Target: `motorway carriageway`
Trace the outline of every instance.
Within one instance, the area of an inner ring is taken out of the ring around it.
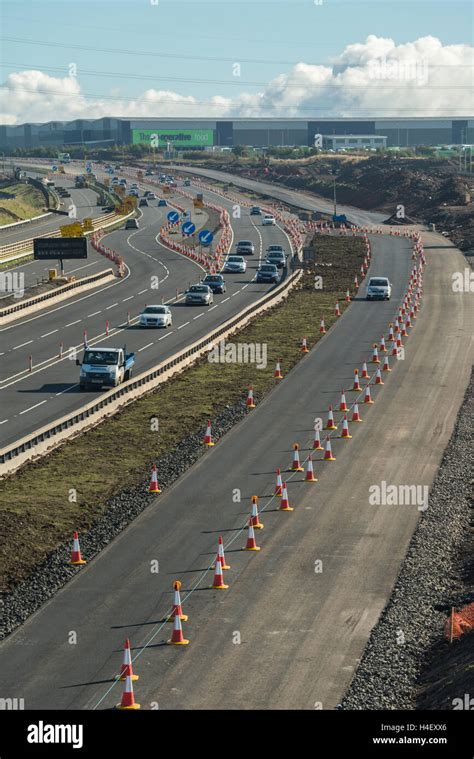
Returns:
[[[127,350],[136,352],[135,374],[142,373],[239,312],[270,289],[270,285],[256,284],[254,280],[257,268],[269,243],[281,243],[290,254],[289,238],[279,227],[261,227],[261,217],[250,217],[246,208],[240,219],[231,219],[235,242],[241,239],[251,239],[257,252],[249,258],[246,275],[225,275],[227,290],[225,295],[214,295],[214,306],[208,307],[184,307],[182,295],[176,302],[176,288],[182,292],[188,285],[200,280],[206,274],[201,266],[187,258],[169,250],[157,242],[160,227],[164,224],[170,207],[158,208],[154,205],[141,209],[140,229],[132,232],[121,229],[105,236],[105,244],[124,256],[127,267],[125,278],[96,288],[87,294],[83,294],[20,319],[0,329],[1,346],[0,399],[4,412],[0,417],[0,445],[4,446],[100,396],[104,391],[80,392],[78,386],[79,368],[66,356],[72,346],[82,350],[83,332],[87,331],[89,345],[127,346]],[[174,325],[166,330],[144,330],[136,326],[138,315],[147,304],[160,303],[162,298],[171,305]],[[151,290],[151,276],[159,276],[159,290]],[[178,195],[177,203],[190,208],[191,201]],[[218,204],[231,210],[232,203],[223,199]],[[28,371],[28,356],[33,355],[33,372]],[[64,358],[59,360],[59,344],[63,342]],[[129,328],[126,324],[128,310],[133,320]],[[105,336],[106,320],[109,320],[109,337]],[[104,257],[104,270],[111,264]],[[216,196],[212,193],[212,202],[216,202]]]

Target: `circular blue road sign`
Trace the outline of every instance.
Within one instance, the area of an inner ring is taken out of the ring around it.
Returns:
[[[209,245],[212,243],[213,239],[213,234],[208,230],[201,230],[199,233],[199,239],[201,244],[205,246]]]
[[[179,221],[179,213],[176,211],[171,211],[167,214],[167,218],[169,222],[173,224]]]
[[[195,228],[195,224],[190,221],[186,221],[182,226],[182,230],[183,234],[187,235],[191,235],[195,232],[196,226]]]

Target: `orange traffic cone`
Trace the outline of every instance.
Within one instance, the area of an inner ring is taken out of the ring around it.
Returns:
[[[287,487],[286,483],[284,483],[282,489],[282,493],[280,505],[279,509],[281,510],[288,511],[293,511],[294,509],[289,504],[288,494]]]
[[[279,379],[283,378],[283,376],[281,370],[280,360],[278,360],[276,364],[275,372],[274,374],[274,378],[278,378]]]
[[[259,518],[258,507],[258,496],[252,496],[252,508],[251,515],[249,523],[256,529],[263,529],[264,525],[260,522]]]
[[[392,343],[391,350],[391,355],[396,357],[398,352],[396,340],[395,342],[395,339]]]
[[[312,456],[310,453],[307,460],[305,478],[306,483],[307,482],[317,482],[317,478],[315,477],[313,467]]]
[[[331,444],[329,436],[326,439],[326,446],[325,450],[324,459],[326,461],[336,461],[335,457],[333,457],[332,453]]]
[[[216,558],[215,565],[215,570],[213,583],[212,588],[215,589],[227,589],[229,586],[224,583],[222,563]]]
[[[129,639],[126,639],[123,656],[123,660],[122,664],[119,678],[123,681],[129,676],[133,682],[139,679],[139,676],[134,674],[133,671],[131,657],[130,643]]]
[[[140,704],[136,703],[134,696],[132,678],[128,675],[125,680],[122,696],[121,703],[117,705],[117,709],[125,710],[136,709],[140,709]]]
[[[301,351],[302,353],[306,353],[310,351],[309,350],[307,343],[307,339],[305,336],[302,341]]]
[[[385,356],[383,366],[381,371],[390,372],[392,371],[389,365],[389,361],[388,356]]]
[[[380,352],[387,352],[384,335],[381,336],[380,347]]]
[[[226,570],[230,569],[230,565],[227,565],[225,557],[223,542],[222,536],[219,536],[218,541],[218,548],[217,561],[219,561],[221,565],[222,570]]]
[[[282,494],[282,479],[280,469],[278,468],[276,473],[277,475],[277,480],[275,488],[275,495],[281,496]]]
[[[253,389],[251,386],[248,390],[248,394],[246,402],[246,406],[248,409],[252,409],[256,407],[255,406],[253,394]]]
[[[251,551],[260,551],[260,547],[258,546],[256,542],[254,528],[252,524],[249,524],[248,531],[248,536],[246,544],[244,550]]]
[[[361,377],[365,379],[369,379],[369,376],[366,362],[363,363],[363,364]]]
[[[154,493],[158,494],[162,492],[159,486],[157,478],[157,469],[156,465],[152,465],[152,471],[151,480],[149,486],[149,493]]]
[[[374,363],[380,363],[380,360],[378,356],[377,344],[374,343],[373,346],[373,352],[371,362]]]
[[[345,395],[344,389],[343,391],[342,389],[340,402],[339,406],[339,410],[342,411],[346,411],[347,409],[347,405]]]
[[[328,417],[326,427],[327,430],[335,430],[337,429],[337,425],[335,425],[332,407],[330,404],[328,412]]]
[[[299,457],[299,446],[296,442],[293,446],[294,451],[293,456],[292,468],[290,469],[293,471],[303,471],[303,467],[301,465]]]
[[[365,390],[364,401],[365,404],[373,404],[374,402],[371,397],[370,388],[370,387],[371,386],[367,385]]]
[[[355,289],[358,289],[359,286],[357,274],[354,277],[354,285]]]
[[[180,596],[181,581],[177,580],[173,582],[174,594],[174,600],[172,614],[168,617],[167,621],[171,622],[174,621],[174,616],[178,615],[181,621],[188,621],[188,616],[183,613]]]
[[[344,415],[343,421],[342,434],[342,438],[346,439],[350,439],[352,437],[349,432],[348,422],[347,417],[347,415]]]
[[[362,389],[361,388],[358,369],[354,369],[354,381],[353,388],[351,388],[355,391],[359,391]]]
[[[346,302],[350,302],[351,301],[350,292],[348,288],[346,291],[345,300]]]
[[[379,385],[383,385],[384,383],[382,379],[382,377],[380,367],[378,367],[376,372],[375,383],[375,384]]]
[[[402,325],[402,327],[401,336],[404,337],[408,336],[408,334],[406,326],[406,321],[404,321]]]
[[[326,332],[324,318],[321,318],[320,323],[320,334],[326,334]]]
[[[215,445],[212,439],[212,434],[211,423],[210,419],[207,424],[206,433],[203,441],[205,446],[211,447]]]
[[[393,341],[394,339],[394,334],[393,325],[391,322],[389,325],[389,332],[388,339],[389,341]]]
[[[335,305],[335,312],[334,312],[337,317],[341,316],[340,306],[338,300]]]
[[[79,540],[78,536],[78,532],[76,530],[73,537],[73,548],[71,556],[70,564],[75,565],[82,565],[87,563],[82,557],[81,553]]]
[[[323,446],[321,444],[320,435],[318,426],[315,426],[314,432],[313,449],[314,450],[323,450]]]
[[[180,616],[177,614],[174,618],[174,623],[172,635],[171,639],[167,641],[168,644],[179,645],[189,645],[189,640],[184,638]],[[216,563],[220,566],[219,562]]]
[[[358,405],[359,404],[355,403],[353,409],[351,421],[354,422],[361,422],[363,421],[360,415]]]

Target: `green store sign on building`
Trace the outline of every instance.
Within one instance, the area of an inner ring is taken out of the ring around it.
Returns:
[[[154,130],[146,130],[132,129],[132,144],[151,144],[152,146],[166,149],[169,142],[171,148],[200,147],[212,146],[214,142],[212,129],[172,130],[166,130],[162,129]]]

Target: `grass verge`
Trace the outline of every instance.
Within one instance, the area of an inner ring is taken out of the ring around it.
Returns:
[[[301,359],[301,340],[305,335],[312,347],[319,338],[319,319],[324,316],[327,329],[334,321],[334,303],[339,298],[342,310],[346,305],[343,297],[364,257],[366,247],[360,238],[316,237],[317,263],[305,272],[301,284],[285,301],[254,321],[232,339],[233,343],[258,343],[267,345],[267,367],[257,370],[254,364],[213,364],[204,359],[168,382],[156,391],[138,400],[91,431],[66,444],[35,464],[28,465],[2,483],[0,494],[0,592],[7,592],[30,574],[34,567],[77,529],[84,531],[90,528],[105,509],[109,498],[123,489],[142,481],[152,461],[176,447],[191,431],[200,429],[206,421],[243,397],[248,386],[252,384],[257,401],[275,385],[274,372],[276,360],[281,358],[284,375]],[[314,279],[317,274],[323,276],[323,290],[315,289]],[[159,433],[153,430],[155,418],[159,420]]]

